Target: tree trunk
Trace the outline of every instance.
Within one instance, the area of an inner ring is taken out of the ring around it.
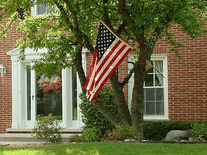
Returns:
[[[86,78],[84,70],[82,64],[82,48],[80,48],[78,53],[77,53],[73,62],[75,64],[76,72],[77,72],[79,77],[82,90],[83,93],[86,94],[86,90],[83,88],[85,84]]]
[[[119,82],[116,73],[115,74],[114,72],[110,78],[111,83],[114,91],[115,93],[116,102],[119,114],[120,114],[122,123],[123,125],[127,125],[131,126],[131,118],[127,103],[126,102],[125,96],[123,90],[123,88]]]
[[[142,139],[144,138],[143,131],[143,85],[145,74],[146,55],[147,52],[145,51],[148,50],[144,47],[140,47],[140,53],[138,61],[136,65],[135,64],[134,73],[134,86],[132,96],[131,110],[132,124],[136,129],[140,137],[140,139]]]

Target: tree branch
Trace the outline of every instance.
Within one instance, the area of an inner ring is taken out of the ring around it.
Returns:
[[[77,53],[76,54],[74,59],[73,62],[75,64],[76,70],[78,74],[79,77],[82,90],[83,93],[86,94],[86,90],[83,88],[86,80],[86,75],[85,77],[84,70],[82,64],[82,48],[83,47],[79,48]]]
[[[133,67],[130,71],[130,73],[128,75],[121,84],[122,88],[127,84],[129,80],[132,76],[134,72],[134,68]]]
[[[70,11],[72,15],[74,26],[76,30],[80,29],[78,27],[78,21],[76,15],[76,14],[73,8],[68,1],[69,0],[63,0],[66,4]]]
[[[126,25],[126,23],[124,19],[122,23],[123,24],[121,24],[116,32],[116,33],[120,35],[121,33],[124,29]]]
[[[71,5],[67,2],[69,4],[66,6],[71,7],[71,10],[70,10],[72,14],[73,18],[73,21],[75,26],[75,28],[72,24],[69,18],[67,17],[69,17],[65,10],[64,10],[63,6],[62,6],[57,2],[55,2],[56,6],[58,7],[61,12],[66,18],[65,19],[67,24],[68,22],[69,28],[76,34],[74,35],[80,36],[76,38],[82,38],[84,40],[84,44],[83,41],[79,39],[78,41],[77,41],[80,46],[85,47],[93,54],[94,50],[94,48],[91,44],[88,37],[80,30],[78,26],[78,22],[77,18],[75,14],[75,12]],[[63,0],[65,1],[67,0]]]
[[[126,4],[125,5],[125,0],[119,0],[119,8],[120,12],[126,23],[126,24],[130,25],[134,25],[132,26],[130,28],[132,32],[136,38],[139,44],[143,44],[144,30],[141,35],[138,35],[136,32],[137,27],[135,25],[136,25],[131,17],[129,13],[125,8]]]

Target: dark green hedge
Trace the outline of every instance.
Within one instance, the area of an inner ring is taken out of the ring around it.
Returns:
[[[193,122],[174,121],[154,121],[152,122],[145,122],[144,127],[144,135],[145,139],[156,141],[158,141],[163,140],[169,131],[174,130],[187,130],[192,129],[192,124]]]

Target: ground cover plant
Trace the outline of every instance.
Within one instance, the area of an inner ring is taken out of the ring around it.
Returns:
[[[88,155],[115,155],[136,154],[148,155],[165,154],[172,155],[176,154],[176,155],[180,154],[185,155],[206,155],[207,153],[207,144],[174,144],[152,143],[136,143],[116,142],[110,142],[106,143],[80,143],[74,144],[54,145],[48,146],[34,147],[16,148],[18,147],[13,148],[11,147],[5,148],[7,147],[0,147],[0,154],[3,155],[23,155],[21,154],[37,155],[41,154],[42,155],[64,155],[68,154],[77,155],[83,155],[81,154]]]
[[[192,127],[191,133],[193,137],[194,137],[201,141],[206,141],[207,139],[207,122],[197,122],[193,124]]]

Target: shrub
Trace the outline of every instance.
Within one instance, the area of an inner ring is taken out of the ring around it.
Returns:
[[[82,135],[75,134],[75,135],[70,136],[69,139],[70,142],[85,142],[84,136]]]
[[[37,117],[37,121],[33,129],[34,135],[35,133],[34,137],[39,139],[46,140],[48,142],[56,143],[60,143],[62,141],[62,137],[60,133],[60,130],[62,130],[62,127],[60,127],[60,121],[55,118],[52,114],[47,115],[49,116],[42,116],[38,115]]]
[[[92,128],[85,128],[83,134],[84,140],[86,140],[88,142],[97,141],[101,140],[101,136],[102,138],[101,134],[101,130],[98,129],[94,127]]]
[[[151,122],[145,122],[144,125],[144,135],[145,139],[157,141],[163,140],[166,136],[169,131],[174,130],[188,130],[192,128],[192,122],[173,121],[155,121]]]
[[[87,100],[84,94],[81,94],[80,97],[82,99],[82,103],[80,104],[80,108],[83,115],[83,121],[85,124],[84,129],[83,127],[84,132],[84,136],[87,140],[87,137],[95,137],[93,138],[88,138],[89,142],[91,139],[95,139],[97,140],[103,137],[107,133],[105,132],[111,131],[115,128],[112,124],[112,123],[107,120],[97,109],[93,104],[96,104],[91,102]],[[109,108],[110,108],[111,112],[112,112],[118,115],[118,111],[116,105],[114,97],[115,96],[114,93],[109,86],[104,86],[97,96],[95,102],[99,102],[103,104],[105,106]],[[92,132],[92,131],[96,133],[99,138],[98,138],[90,132]]]
[[[134,127],[130,126],[116,126],[116,129],[113,130],[111,134],[108,134],[109,138],[109,139],[114,140],[122,140],[122,141],[126,139],[131,139],[138,140],[139,138],[138,134],[136,133],[136,129]]]
[[[207,122],[197,122],[193,124],[192,127],[191,133],[193,137],[201,141],[203,141],[207,140]]]

